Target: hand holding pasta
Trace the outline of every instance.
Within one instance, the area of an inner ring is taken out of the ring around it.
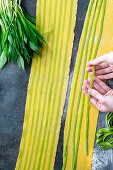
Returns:
[[[88,68],[86,70],[88,73],[89,71],[91,75],[92,74],[93,66],[94,64],[95,68],[95,76],[96,74],[97,78],[102,79],[109,79],[113,78],[113,52],[109,52],[111,53],[108,53],[95,59],[88,62]]]
[[[90,89],[90,84],[91,80],[89,77],[89,79],[84,81],[83,84],[84,82],[84,86],[82,88],[85,94],[88,96],[88,92],[91,95],[90,100],[93,105],[95,105],[96,108],[103,112],[113,112],[113,90],[109,87],[103,82],[99,79],[98,78],[94,78],[93,87],[94,88]]]

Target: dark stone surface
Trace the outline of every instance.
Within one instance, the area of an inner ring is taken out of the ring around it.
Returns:
[[[19,70],[18,66],[13,64],[12,60],[11,62],[4,67],[0,72],[0,170],[14,170],[19,150],[20,143],[21,139],[23,124],[25,108],[26,99],[27,89],[29,78],[30,70],[30,66],[27,68],[25,72],[23,70]],[[35,0],[33,2],[28,0],[24,0],[23,2],[22,0],[22,4],[28,12],[29,11],[32,15],[36,15],[35,14],[36,3]]]
[[[2,71],[0,71],[0,170],[13,170],[15,166],[16,161],[19,149],[20,142],[22,131],[23,122],[26,98],[28,81],[29,79],[30,67],[24,72],[23,70],[19,70],[17,65],[13,65],[12,60],[10,63],[6,65]]]
[[[19,70],[17,65],[13,65],[12,60],[10,63],[6,65],[2,71],[0,71],[0,170],[14,170],[19,150],[20,141],[21,139],[24,115],[26,98],[28,82],[29,81],[30,67],[25,71]],[[63,158],[62,160],[63,146],[63,134],[68,104],[71,86],[74,68],[79,41],[83,26],[85,15],[86,13],[89,0],[79,0],[78,4],[77,21],[75,31],[75,38],[73,46],[72,58],[71,62],[70,71],[70,75],[67,94],[62,120],[60,136],[57,151],[55,162],[55,166],[54,169],[56,170],[60,170],[62,166]],[[94,150],[93,157],[92,169],[95,170],[108,170],[106,169],[112,170],[113,155],[112,150],[104,151],[103,151],[95,144]],[[33,15],[37,14],[36,13],[36,0],[22,0],[22,5],[27,11]],[[98,123],[97,130],[101,128],[106,126],[105,122],[105,118],[106,114],[102,113],[100,113]],[[112,88],[113,86],[113,81],[108,81],[108,83]]]

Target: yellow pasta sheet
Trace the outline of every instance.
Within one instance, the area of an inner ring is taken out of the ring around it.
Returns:
[[[34,54],[31,70],[30,78],[28,88],[26,105],[25,112],[25,116],[24,120],[23,131],[18,159],[17,158],[16,170],[52,170],[54,167],[55,158],[58,141],[61,122],[61,118],[63,113],[63,109],[65,101],[69,75],[69,70],[72,51],[74,36],[74,31],[76,19],[77,4],[77,0],[38,0],[37,7],[37,26],[39,31],[45,38],[48,44],[43,44],[43,50],[40,49],[40,58]]]
[[[77,162],[76,169],[79,170],[90,170],[91,168],[92,156],[95,138],[96,129],[99,111],[91,104],[90,103],[89,117],[88,146],[88,156],[85,155],[85,127],[86,115],[87,97],[85,97],[85,101],[83,115],[81,128],[80,135],[80,139],[77,157]],[[64,147],[65,145],[69,126],[70,114],[72,108],[72,110],[71,128],[70,132],[68,144],[67,155],[66,169],[69,170],[71,169],[72,161],[72,148],[73,130],[75,111],[77,106],[79,87],[80,89],[80,83],[82,75],[83,61],[83,59],[82,59],[80,67],[75,94],[74,102],[73,106],[72,104],[74,89],[75,81],[77,73],[77,68],[80,55],[80,53],[82,46],[83,38],[85,33],[85,29],[83,28],[83,30],[79,46],[76,64],[75,67],[73,79],[72,83],[72,87],[70,97],[69,105],[66,120],[64,135]],[[106,53],[113,51],[113,1],[111,0],[106,0],[106,6],[104,19],[102,35],[99,46],[97,54],[96,58]],[[96,29],[96,31],[94,39],[93,54],[96,45],[100,28],[102,10],[101,8]],[[76,132],[75,137],[75,147],[76,145],[78,128],[78,124],[80,117],[80,109],[81,107],[79,107]],[[91,45],[91,41],[89,41],[88,49],[88,53],[89,53],[90,45]],[[94,7],[94,3],[92,9],[91,18]],[[91,21],[90,20],[89,23],[89,27],[91,23]],[[92,31],[94,27],[92,24]],[[83,54],[82,58],[84,57],[84,51]],[[85,27],[86,22],[85,21],[84,27]],[[81,100],[80,102],[80,106],[81,106]],[[100,0],[97,2],[99,3]],[[97,7],[98,9],[98,4]]]

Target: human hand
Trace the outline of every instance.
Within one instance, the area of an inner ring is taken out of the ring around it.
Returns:
[[[88,73],[89,71],[91,75],[92,74],[93,66],[94,64],[95,68],[95,76],[96,74],[97,78],[102,79],[109,79],[113,78],[113,52],[109,52],[111,53],[108,53],[95,59],[88,62],[88,66],[86,70]]]
[[[90,89],[90,84],[91,80],[89,77],[89,79],[84,81],[83,84],[84,82],[84,86],[82,86],[82,88],[83,90],[87,97],[89,92],[90,96],[91,94],[90,99],[91,103],[94,104],[97,109],[103,112],[113,112],[113,90],[109,87],[103,82],[99,79],[98,78],[94,78],[93,87],[94,88]]]

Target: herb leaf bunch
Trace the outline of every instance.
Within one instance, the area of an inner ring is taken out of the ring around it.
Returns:
[[[29,64],[32,57],[33,52],[35,52],[39,57],[39,47],[42,47],[42,41],[45,42],[46,42],[42,35],[40,34],[36,28],[36,17],[34,17],[27,13],[20,5],[20,0],[0,0],[0,69],[2,69],[6,63],[7,62],[9,62],[11,58],[13,61],[15,65],[16,61],[20,69],[21,68],[25,69]]]

